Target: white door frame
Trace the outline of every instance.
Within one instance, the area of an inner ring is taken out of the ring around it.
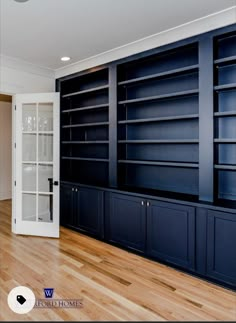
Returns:
[[[12,202],[15,195],[15,187],[14,183],[15,179],[15,156],[14,152],[15,148],[14,142],[15,134],[15,93],[10,93],[2,91],[0,93],[4,95],[7,95],[12,97]],[[16,206],[12,204],[11,228],[13,233],[15,232],[15,226],[14,217],[15,211],[13,208]]]
[[[21,103],[46,102],[55,102],[55,106],[57,107],[55,111],[56,116],[54,119],[54,142],[58,143],[58,151],[56,157],[57,162],[54,166],[53,173],[53,180],[59,182],[59,138],[60,134],[59,119],[59,93],[40,93],[34,94],[20,94],[16,96],[13,96],[12,113],[12,174],[12,194],[13,192],[12,201],[12,232],[16,234],[30,234],[30,233],[22,231],[22,225],[19,233],[19,227],[15,221],[17,217],[17,209],[16,200],[19,205],[17,206],[21,208],[21,191],[21,173],[21,169],[16,169],[17,159],[18,158],[16,154],[18,150],[23,148],[19,147],[15,148],[15,144],[17,140],[17,133],[21,133],[19,134],[22,135],[21,126],[20,122],[16,122],[17,111],[15,109],[16,105]],[[54,186],[54,191],[57,198],[54,204],[55,215],[57,214],[54,224],[58,226],[58,234],[52,236],[55,237],[59,237],[59,193],[60,189],[58,184],[58,186]],[[42,229],[44,224],[48,225],[50,228],[50,224],[46,223],[37,223],[39,228],[40,233],[41,236],[48,236],[48,231],[50,234],[50,229],[44,233]],[[45,99],[41,100],[43,96]],[[55,124],[56,121],[59,124]],[[31,226],[34,226],[33,222]]]

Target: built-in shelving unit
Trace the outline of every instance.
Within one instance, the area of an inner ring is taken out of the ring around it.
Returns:
[[[215,147],[214,152],[215,186],[215,199],[224,200],[236,200],[236,117],[236,33],[231,33],[215,38],[214,43],[214,51],[215,55],[214,62],[214,120],[214,143]]]
[[[108,184],[109,158],[109,90],[108,69],[106,68],[101,70],[92,72],[61,83],[61,177],[63,180],[101,186]]]
[[[198,98],[199,86],[198,73],[199,69],[198,62],[198,44],[194,43],[183,47],[123,64],[118,66],[118,175],[119,185],[123,187],[135,187],[158,190],[176,192],[193,195],[198,195],[198,169],[199,155],[198,151],[199,131],[198,125],[199,115]]]
[[[236,24],[224,28],[199,35],[131,56],[57,80],[57,90],[61,92],[61,200],[61,224],[67,227],[128,249],[148,257],[183,269],[215,282],[218,282],[236,290],[236,267],[235,256],[236,234]]]

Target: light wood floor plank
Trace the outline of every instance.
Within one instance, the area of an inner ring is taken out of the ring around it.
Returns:
[[[21,236],[17,236],[11,233],[11,201],[2,201],[0,205],[0,321],[7,321],[94,321],[98,320],[107,321],[236,321],[236,293],[176,270],[172,268],[144,258],[64,228],[61,228],[61,235],[60,239]],[[7,304],[7,296],[10,290],[19,285],[29,286],[34,292],[38,300],[44,298],[43,287],[54,287],[54,298],[70,298],[82,300],[83,307],[78,309],[34,309],[26,315],[17,315],[10,310]]]

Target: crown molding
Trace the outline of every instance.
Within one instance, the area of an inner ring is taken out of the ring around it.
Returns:
[[[141,39],[123,46],[115,48],[97,55],[77,62],[55,70],[55,79],[87,69],[104,64],[144,51],[165,45],[181,40],[204,33],[209,31],[227,26],[236,23],[236,6],[234,6],[229,8],[195,20],[178,26],[153,35]]]
[[[55,71],[52,69],[47,68],[35,65],[19,59],[17,58],[7,56],[3,55],[0,55],[0,69],[8,68],[11,69],[20,71],[49,78],[55,79]]]

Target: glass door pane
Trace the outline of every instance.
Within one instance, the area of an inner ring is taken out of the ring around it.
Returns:
[[[53,221],[53,196],[51,195],[46,195],[40,194],[39,197],[38,206],[39,222],[46,222],[48,223]]]
[[[38,136],[38,160],[41,162],[52,162],[53,160],[53,134],[41,134],[41,132]]]
[[[36,168],[37,168],[36,164],[23,164],[22,167],[22,190],[25,191],[32,192],[36,193]]]
[[[41,132],[49,131],[53,131],[53,104],[51,103],[39,103],[38,109],[39,107],[38,114],[38,130]]]
[[[36,121],[37,123],[36,116],[36,106],[38,106],[34,103],[30,104],[23,104],[22,111],[22,131],[25,132],[32,132],[36,131],[36,126],[37,128]]]
[[[34,221],[34,223],[37,219],[36,218],[36,194],[23,194],[22,199],[22,220],[25,221]]]
[[[37,138],[36,133],[34,134],[23,133],[22,144],[22,161],[25,162],[27,161],[36,162],[36,142]]]
[[[22,104],[22,221],[47,222],[53,222],[53,103],[31,103],[31,104]]]

